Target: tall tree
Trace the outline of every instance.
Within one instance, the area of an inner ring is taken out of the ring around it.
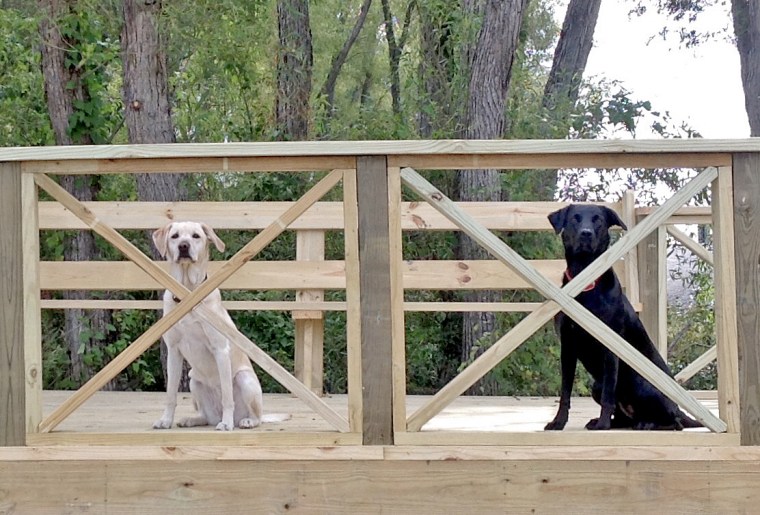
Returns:
[[[90,90],[93,78],[97,75],[77,53],[82,44],[77,28],[80,15],[76,0],[40,0],[39,7],[42,12],[40,26],[41,38],[42,70],[48,111],[57,145],[84,145],[93,144],[93,125],[84,113],[87,108],[91,113],[96,102]],[[103,310],[86,311],[77,308],[64,310],[64,337],[69,353],[73,381],[78,383],[89,378],[95,371],[82,357],[103,343],[107,336],[111,320],[110,312]],[[96,260],[99,254],[92,231],[75,231],[73,235],[65,235],[64,240],[64,259],[75,261]],[[99,177],[92,175],[63,175],[60,180],[62,186],[80,201],[91,201],[96,199],[99,189]],[[89,297],[89,292],[64,291],[64,297],[70,299],[83,299]]]
[[[567,136],[571,114],[577,102],[583,75],[593,44],[593,39],[602,0],[570,0],[555,51],[549,76],[545,85],[542,101],[543,115],[539,129],[539,136],[543,138],[563,138]],[[535,181],[532,185],[533,191],[533,198],[548,201],[554,199],[558,178],[558,170],[543,170],[535,172]]]
[[[159,26],[162,5],[162,1],[122,0],[123,27],[121,37],[123,76],[123,96],[129,143],[174,143],[176,139],[171,116],[171,107],[167,75],[167,61],[164,42]],[[183,174],[167,173],[149,174],[136,174],[138,199],[142,201],[179,201],[188,199],[187,189],[183,185]],[[166,347],[161,342],[161,360],[165,378],[166,374]],[[181,388],[187,391],[189,383],[186,368],[181,381]],[[154,248],[153,259],[161,259]]]
[[[755,0],[732,0],[732,11],[735,36],[740,57],[741,75],[745,99],[745,106],[750,126],[750,136],[755,137],[760,136],[760,92],[760,6]]]
[[[472,4],[473,12],[482,12],[482,22],[473,51],[465,53],[472,58],[470,69],[467,108],[464,116],[462,136],[467,139],[498,139],[504,137],[506,124],[505,109],[513,61],[518,44],[518,37],[528,0],[486,0],[483,4]],[[458,198],[462,201],[497,201],[501,199],[501,181],[499,171],[491,169],[458,170]],[[492,333],[495,326],[495,314],[491,312],[465,313],[463,323],[462,360],[466,361],[472,358],[472,354],[481,339]],[[459,255],[461,259],[487,259],[487,253],[474,241],[462,234],[459,240]],[[467,300],[473,302],[496,301],[497,293],[490,291],[468,293]],[[473,393],[491,393],[489,381],[482,381],[473,387]]]
[[[121,38],[123,74],[123,95],[129,143],[174,143],[176,139],[171,116],[171,107],[167,75],[165,45],[159,26],[162,1],[124,0],[122,5],[124,22]],[[183,174],[137,174],[137,187],[140,200],[153,201],[182,200],[188,195],[182,185]]]
[[[310,98],[312,86],[313,53],[309,14],[309,0],[278,0],[277,5],[279,42],[277,65],[277,87],[275,111],[278,139],[303,140],[308,137],[310,114]]]
[[[357,39],[364,25],[372,0],[364,0],[352,29],[349,35],[340,50],[333,59],[327,77],[320,93],[325,98],[326,106],[326,117],[328,121],[331,119],[334,111],[334,104],[335,90],[339,74],[348,57],[350,51]]]
[[[546,112],[546,121],[555,122],[541,132],[543,137],[550,137],[557,135],[563,138],[566,134],[569,110],[577,101],[582,78],[593,43],[593,37],[599,15],[601,0],[570,0],[555,51],[551,70],[545,86],[542,104]]]

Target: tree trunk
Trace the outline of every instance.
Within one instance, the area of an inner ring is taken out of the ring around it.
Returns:
[[[483,8],[482,24],[472,56],[470,71],[467,108],[463,125],[463,136],[467,139],[497,139],[503,137],[506,125],[505,110],[512,65],[518,42],[518,35],[528,0],[487,0],[484,5],[473,4],[473,8]],[[462,201],[498,201],[502,197],[499,170],[459,170],[458,175],[458,198]],[[495,327],[495,315],[491,312],[465,313],[463,321],[462,361],[469,361],[493,342],[487,339]],[[459,240],[459,259],[484,259],[488,257],[485,251],[468,237],[461,234]],[[498,293],[491,291],[479,291],[465,295],[466,300],[473,302],[486,302],[498,300]],[[472,387],[469,393],[493,394],[497,385],[492,381],[484,379]]]
[[[385,32],[389,53],[389,61],[391,88],[392,108],[394,115],[401,116],[400,85],[400,75],[399,70],[401,54],[401,49],[397,43],[394,27],[394,18],[391,11],[389,0],[381,0],[384,17],[384,22]]]
[[[75,102],[87,102],[91,95],[81,77],[87,70],[83,68],[67,65],[67,49],[76,48],[78,42],[62,34],[59,23],[65,16],[75,16],[76,0],[41,0],[39,6],[43,13],[40,25],[42,70],[48,110],[57,145],[85,145],[93,143],[91,134],[76,130],[76,137],[72,136],[72,128],[69,122],[75,111]],[[64,313],[64,338],[70,357],[72,381],[76,384],[81,384],[92,376],[96,371],[84,362],[84,355],[89,354],[106,340],[111,319],[110,311],[98,310],[67,309]],[[68,261],[85,261],[97,259],[99,255],[92,231],[75,231],[73,235],[64,236],[64,259]],[[60,182],[65,189],[80,201],[90,201],[96,198],[99,187],[99,177],[90,175],[63,175]],[[90,298],[89,292],[68,291],[63,293],[65,299],[78,300]],[[109,382],[105,389],[113,389],[115,382]]]
[[[348,57],[350,51],[357,39],[364,25],[372,0],[364,0],[357,18],[350,34],[339,52],[333,59],[330,70],[320,93],[325,98],[326,108],[326,115],[327,121],[331,119],[334,112],[334,103],[335,89],[340,72]]]
[[[310,115],[310,99],[312,84],[313,57],[309,15],[308,0],[278,0],[277,7],[278,17],[279,43],[277,67],[276,124],[279,138],[285,140],[307,140]]]
[[[552,67],[545,86],[542,104],[544,114],[540,131],[541,138],[566,138],[569,128],[569,116],[576,104],[582,78],[593,43],[593,37],[599,14],[601,0],[571,0],[568,5],[559,39],[554,55]],[[558,170],[543,170],[536,172],[535,190],[531,198],[538,200],[553,200],[558,180]]]
[[[174,143],[176,139],[172,121],[167,74],[167,62],[164,42],[158,27],[162,6],[161,1],[123,0],[123,25],[121,39],[123,71],[123,95],[125,110],[125,123],[127,127],[129,142],[134,144],[151,143]],[[183,175],[175,173],[136,174],[138,199],[142,201],[174,201],[185,200],[189,197],[183,185]],[[166,378],[166,348],[162,341],[161,348],[161,363]],[[180,387],[186,392],[189,384],[186,364]],[[153,259],[162,259],[153,249]]]
[[[760,46],[760,7],[755,1],[747,0],[732,0],[732,10],[735,36],[740,57],[741,74],[745,100],[745,107],[750,125],[751,137],[760,136],[760,88],[760,60],[758,50]]]
[[[551,117],[560,121],[556,134],[562,137],[566,136],[567,114],[577,100],[582,78],[593,43],[593,37],[599,14],[601,0],[571,0],[568,5],[559,39],[554,55],[552,67],[545,87],[542,105]],[[547,131],[543,136],[552,137],[551,131]]]

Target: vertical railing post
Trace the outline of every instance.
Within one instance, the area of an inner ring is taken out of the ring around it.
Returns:
[[[718,392],[720,417],[727,423],[727,432],[734,433],[739,432],[740,427],[739,412],[739,398],[736,295],[735,290],[736,280],[735,265],[732,181],[732,169],[728,167],[720,167],[718,178],[712,183],[712,207],[714,251],[713,256],[714,274],[716,338],[717,342]]]
[[[42,387],[43,383],[41,318],[40,279],[39,273],[40,259],[38,207],[38,191],[32,174],[21,174],[21,208],[24,218],[22,226],[22,241],[24,286],[24,355],[26,386],[26,424],[27,432],[38,432],[38,427],[42,419]]]
[[[393,394],[393,423],[395,433],[407,431],[406,417],[406,364],[404,291],[402,265],[403,261],[403,244],[401,214],[401,181],[400,168],[391,166],[388,170],[389,186],[389,217],[390,259],[392,342]]]
[[[346,320],[348,409],[349,427],[351,432],[362,432],[363,420],[362,363],[361,340],[362,311],[360,306],[361,292],[359,264],[357,177],[356,170],[345,170],[343,176],[344,201],[343,199],[344,221],[345,269],[346,281]]]
[[[625,294],[634,306],[640,304],[639,283],[638,275],[639,277],[638,254],[637,249],[633,248],[628,254],[625,261],[624,280],[625,278]],[[621,202],[621,213],[623,221],[628,226],[629,230],[633,228],[636,223],[635,204],[635,192],[632,190],[626,190],[623,195]]]
[[[363,410],[363,443],[370,445],[384,445],[393,444],[393,384],[392,361],[392,317],[389,222],[389,186],[386,156],[358,156],[357,164],[358,231],[360,285],[361,291],[361,346]]]
[[[25,340],[23,258],[22,219],[22,176],[20,163],[0,163],[0,245],[0,446],[21,446],[26,444],[26,384],[24,350]]]
[[[735,153],[733,157],[734,244],[735,256],[737,324],[738,368],[740,403],[740,440],[742,445],[760,445],[760,273],[758,269],[760,261],[760,153]]]
[[[642,309],[640,317],[646,329],[662,356],[667,358],[667,250],[666,229],[663,225],[642,240],[638,247],[639,294],[642,304]]]
[[[309,310],[294,310],[292,314],[295,324],[295,376],[317,395],[323,395],[324,315],[323,311]],[[325,232],[321,230],[297,230],[296,235],[296,260],[301,261],[324,261],[325,249]],[[325,298],[323,290],[309,290],[296,290],[296,301],[309,302],[321,301]]]

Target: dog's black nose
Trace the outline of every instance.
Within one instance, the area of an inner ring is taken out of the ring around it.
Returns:
[[[579,238],[584,241],[587,241],[593,239],[593,235],[594,235],[593,231],[589,228],[584,228],[579,231]]]
[[[188,243],[180,243],[178,246],[180,257],[185,257],[189,256],[189,251],[190,247]]]

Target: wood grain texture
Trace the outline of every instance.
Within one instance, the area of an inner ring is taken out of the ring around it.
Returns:
[[[666,231],[664,227],[660,227],[646,237],[638,244],[639,280],[639,292],[642,308],[640,315],[641,320],[650,337],[661,354],[666,357],[667,351],[667,299],[660,297],[666,293],[667,281],[666,257],[667,253]]]
[[[736,285],[733,203],[733,171],[729,166],[719,169],[719,174],[712,186],[712,200],[714,212],[714,261],[715,321],[718,375],[717,382],[721,418],[727,422],[729,432],[737,433],[740,429],[740,394],[738,364]]]
[[[37,188],[32,175],[22,173],[21,200],[23,217],[22,232],[23,272],[24,276],[24,349],[26,388],[26,426],[28,432],[36,432],[42,417],[42,401],[41,396],[43,384],[42,330],[39,267],[39,257],[40,249],[37,210]]]
[[[760,272],[757,267],[760,262],[760,154],[735,154],[733,161],[734,221],[734,242],[735,254],[737,322],[739,363],[740,413],[740,429],[742,445],[760,445],[760,340]]]
[[[391,297],[388,185],[388,175],[385,157],[357,157],[358,224],[359,259],[361,298],[361,328],[363,411],[363,432],[365,445],[393,444],[393,399]]]
[[[293,202],[119,202],[98,201],[81,203],[88,209],[97,213],[100,221],[116,229],[155,229],[172,221],[187,220],[199,220],[207,223],[216,229],[235,229],[258,230],[265,228],[292,206]],[[490,229],[527,231],[552,230],[547,218],[549,213],[562,207],[565,203],[539,202],[457,202],[459,207]],[[456,226],[424,202],[399,202],[401,226],[403,230],[457,230]],[[288,227],[292,230],[342,230],[344,225],[342,203],[325,201],[313,205]],[[39,203],[40,229],[87,229],[88,225],[58,202],[46,201]],[[618,203],[600,203],[617,210]]]
[[[349,411],[348,416],[350,429],[354,432],[362,432],[363,422],[362,359],[362,337],[361,284],[359,264],[359,244],[357,175],[356,170],[344,171],[343,179],[345,227],[344,238],[346,269],[346,297],[347,301],[346,316],[347,362],[348,367],[347,374],[348,399]]]
[[[402,228],[400,208],[402,204],[400,169],[391,166],[388,170],[389,197],[388,201],[389,209],[389,268],[391,284],[392,364],[393,390],[393,420],[394,432],[406,431],[406,356],[404,282]]]
[[[473,458],[467,460],[468,452],[430,453],[437,460],[417,457],[413,448],[405,459],[356,459],[220,460],[211,455],[207,458],[177,459],[182,450],[152,459],[48,460],[38,457],[4,460],[0,472],[4,493],[0,508],[21,513],[241,513],[413,513],[417,514],[514,513],[754,513],[760,500],[760,471],[752,460],[678,459],[691,448],[661,449],[657,452],[622,451],[620,458],[612,451],[601,459],[599,449],[584,449],[568,459],[541,458],[539,451],[534,458],[516,448],[470,448]]]
[[[728,159],[727,154],[739,152],[760,152],[760,142],[753,138],[741,139],[687,139],[665,140],[660,139],[614,140],[396,140],[268,142],[241,143],[171,144],[131,145],[88,145],[86,149],[74,146],[4,148],[0,152],[0,161],[62,161],[82,159],[114,160],[156,158],[189,158],[302,157],[349,156],[386,156],[440,154],[460,155],[465,154],[489,155],[494,154],[518,155],[565,154],[619,154],[623,156],[635,154],[685,154],[679,157],[685,160],[689,158],[687,154],[713,154],[715,159],[721,158]]]
[[[294,362],[295,376],[300,380],[317,395],[323,395],[324,318],[324,314],[319,311],[299,311],[292,312],[295,326],[295,351]],[[318,230],[296,231],[296,259],[302,261],[323,261],[325,249],[325,232]],[[300,289],[296,291],[296,303],[321,302],[324,298],[324,291],[315,289]]]
[[[24,276],[24,265],[22,229],[22,180],[21,167],[16,163],[0,163],[0,218],[2,225],[0,232],[0,321],[0,446],[13,446],[24,445],[27,431],[25,359],[25,328],[24,305],[26,296]]]

